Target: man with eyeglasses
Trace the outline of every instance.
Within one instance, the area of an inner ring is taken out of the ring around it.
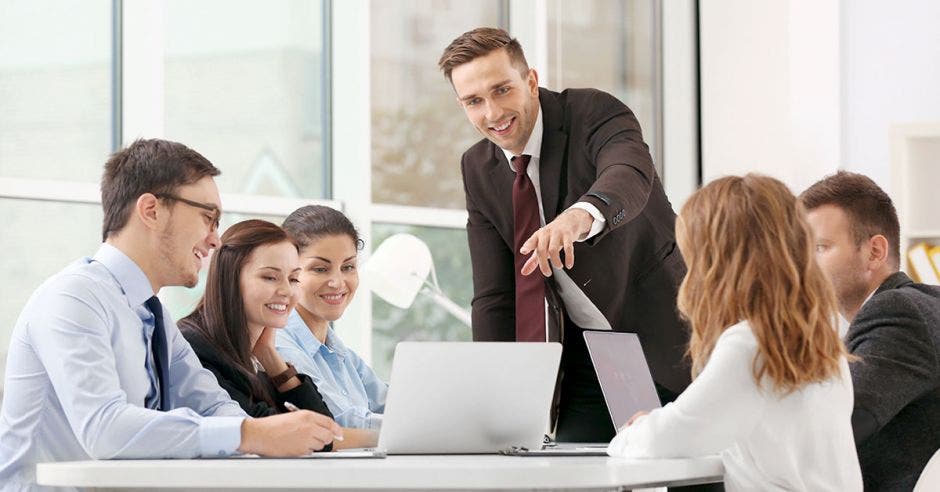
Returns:
[[[213,177],[220,173],[206,158],[182,144],[161,140],[139,140],[109,158],[101,184],[104,214],[103,243],[94,257],[80,259],[49,279],[33,293],[14,327],[7,360],[4,401],[0,413],[0,490],[36,490],[35,467],[37,462],[121,458],[178,458],[231,455],[239,452],[275,456],[295,456],[322,449],[343,432],[330,418],[306,410],[251,420],[219,385],[214,375],[203,368],[156,295],[163,286],[195,286],[203,259],[219,244],[220,197]]]

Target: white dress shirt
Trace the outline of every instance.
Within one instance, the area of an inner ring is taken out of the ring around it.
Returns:
[[[241,425],[246,415],[218,384],[214,375],[205,370],[165,309],[163,314],[169,357],[169,412],[148,408],[154,401],[155,376],[149,355],[154,315],[143,305],[154,293],[145,273],[126,255],[111,245],[103,244],[94,257],[81,259],[45,282],[29,299],[14,327],[9,349],[2,408],[0,412],[0,490],[40,490],[35,483],[35,464],[39,462],[121,458],[190,458],[200,456],[223,456],[235,453],[241,441]]]
[[[638,458],[668,458],[691,457],[720,453],[725,469],[725,488],[730,491],[862,491],[862,481],[851,424],[854,397],[852,383],[846,359],[840,360],[840,375],[824,382],[810,384],[783,397],[767,384],[758,385],[751,374],[759,346],[748,322],[743,321],[727,329],[719,338],[708,362],[701,373],[675,401],[640,418],[633,425],[621,429],[611,442],[608,451],[611,456]]]
[[[568,316],[574,324],[581,328],[611,330],[611,325],[606,318],[563,269],[552,267],[553,275]],[[541,193],[539,175],[540,152],[542,144],[543,130],[543,122],[541,108],[539,108],[536,122],[522,154],[532,156],[526,172],[532,183],[536,194],[541,225],[546,226]],[[593,204],[586,202],[578,202],[569,207],[582,209],[590,213],[593,218],[592,227],[586,236],[577,240],[581,242],[591,238],[603,230],[606,220],[599,210]],[[505,155],[514,174],[515,172],[512,162],[514,154],[506,149],[501,149]],[[540,275],[540,271],[536,269],[531,275]],[[549,318],[546,314],[546,325]]]

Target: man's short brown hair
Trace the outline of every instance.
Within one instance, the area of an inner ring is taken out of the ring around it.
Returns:
[[[178,187],[195,183],[204,177],[215,177],[221,172],[207,159],[197,152],[180,143],[157,139],[146,140],[138,139],[127,147],[113,154],[106,163],[101,183],[101,192],[104,215],[102,232],[103,240],[107,240],[109,236],[122,230],[130,218],[132,205],[143,193],[164,194],[173,193]]]
[[[451,77],[452,70],[479,57],[484,56],[498,49],[505,49],[513,66],[517,68],[524,78],[529,69],[521,46],[517,39],[511,37],[507,31],[497,28],[480,27],[464,33],[450,43],[444,51],[439,60],[438,64],[446,79],[452,82]]]
[[[875,182],[865,175],[844,171],[840,171],[812,185],[800,195],[800,199],[807,210],[811,210],[827,205],[835,206],[843,210],[848,217],[856,246],[876,235],[883,235],[889,243],[889,256],[893,261],[896,268],[900,266],[900,230],[898,216],[891,199]]]

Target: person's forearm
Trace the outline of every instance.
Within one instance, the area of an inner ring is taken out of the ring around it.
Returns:
[[[378,432],[367,429],[357,429],[343,428],[344,441],[334,441],[334,449],[367,448],[376,446],[378,439]]]
[[[288,369],[287,364],[278,352],[272,347],[259,351],[255,355],[269,377],[274,377],[282,373]],[[282,393],[295,388],[302,383],[296,376],[291,378],[278,387],[277,390]]]
[[[167,412],[157,411],[126,404],[114,412],[118,415],[103,418],[100,429],[89,432],[80,438],[90,456],[96,459],[144,459],[167,458],[191,458],[199,456],[218,456],[234,453],[239,444],[239,427],[245,417],[202,417],[187,408],[178,408]]]

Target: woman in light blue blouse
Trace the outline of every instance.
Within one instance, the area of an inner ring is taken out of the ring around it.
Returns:
[[[381,423],[388,387],[357,354],[345,346],[330,324],[340,318],[354,296],[359,283],[357,260],[362,241],[353,225],[345,215],[334,209],[325,206],[311,205],[296,210],[285,220],[283,227],[299,246],[302,270],[300,276],[300,298],[284,329],[278,330],[276,343],[277,349],[284,359],[293,363],[299,372],[310,375],[337,422],[344,427],[378,429]]]

